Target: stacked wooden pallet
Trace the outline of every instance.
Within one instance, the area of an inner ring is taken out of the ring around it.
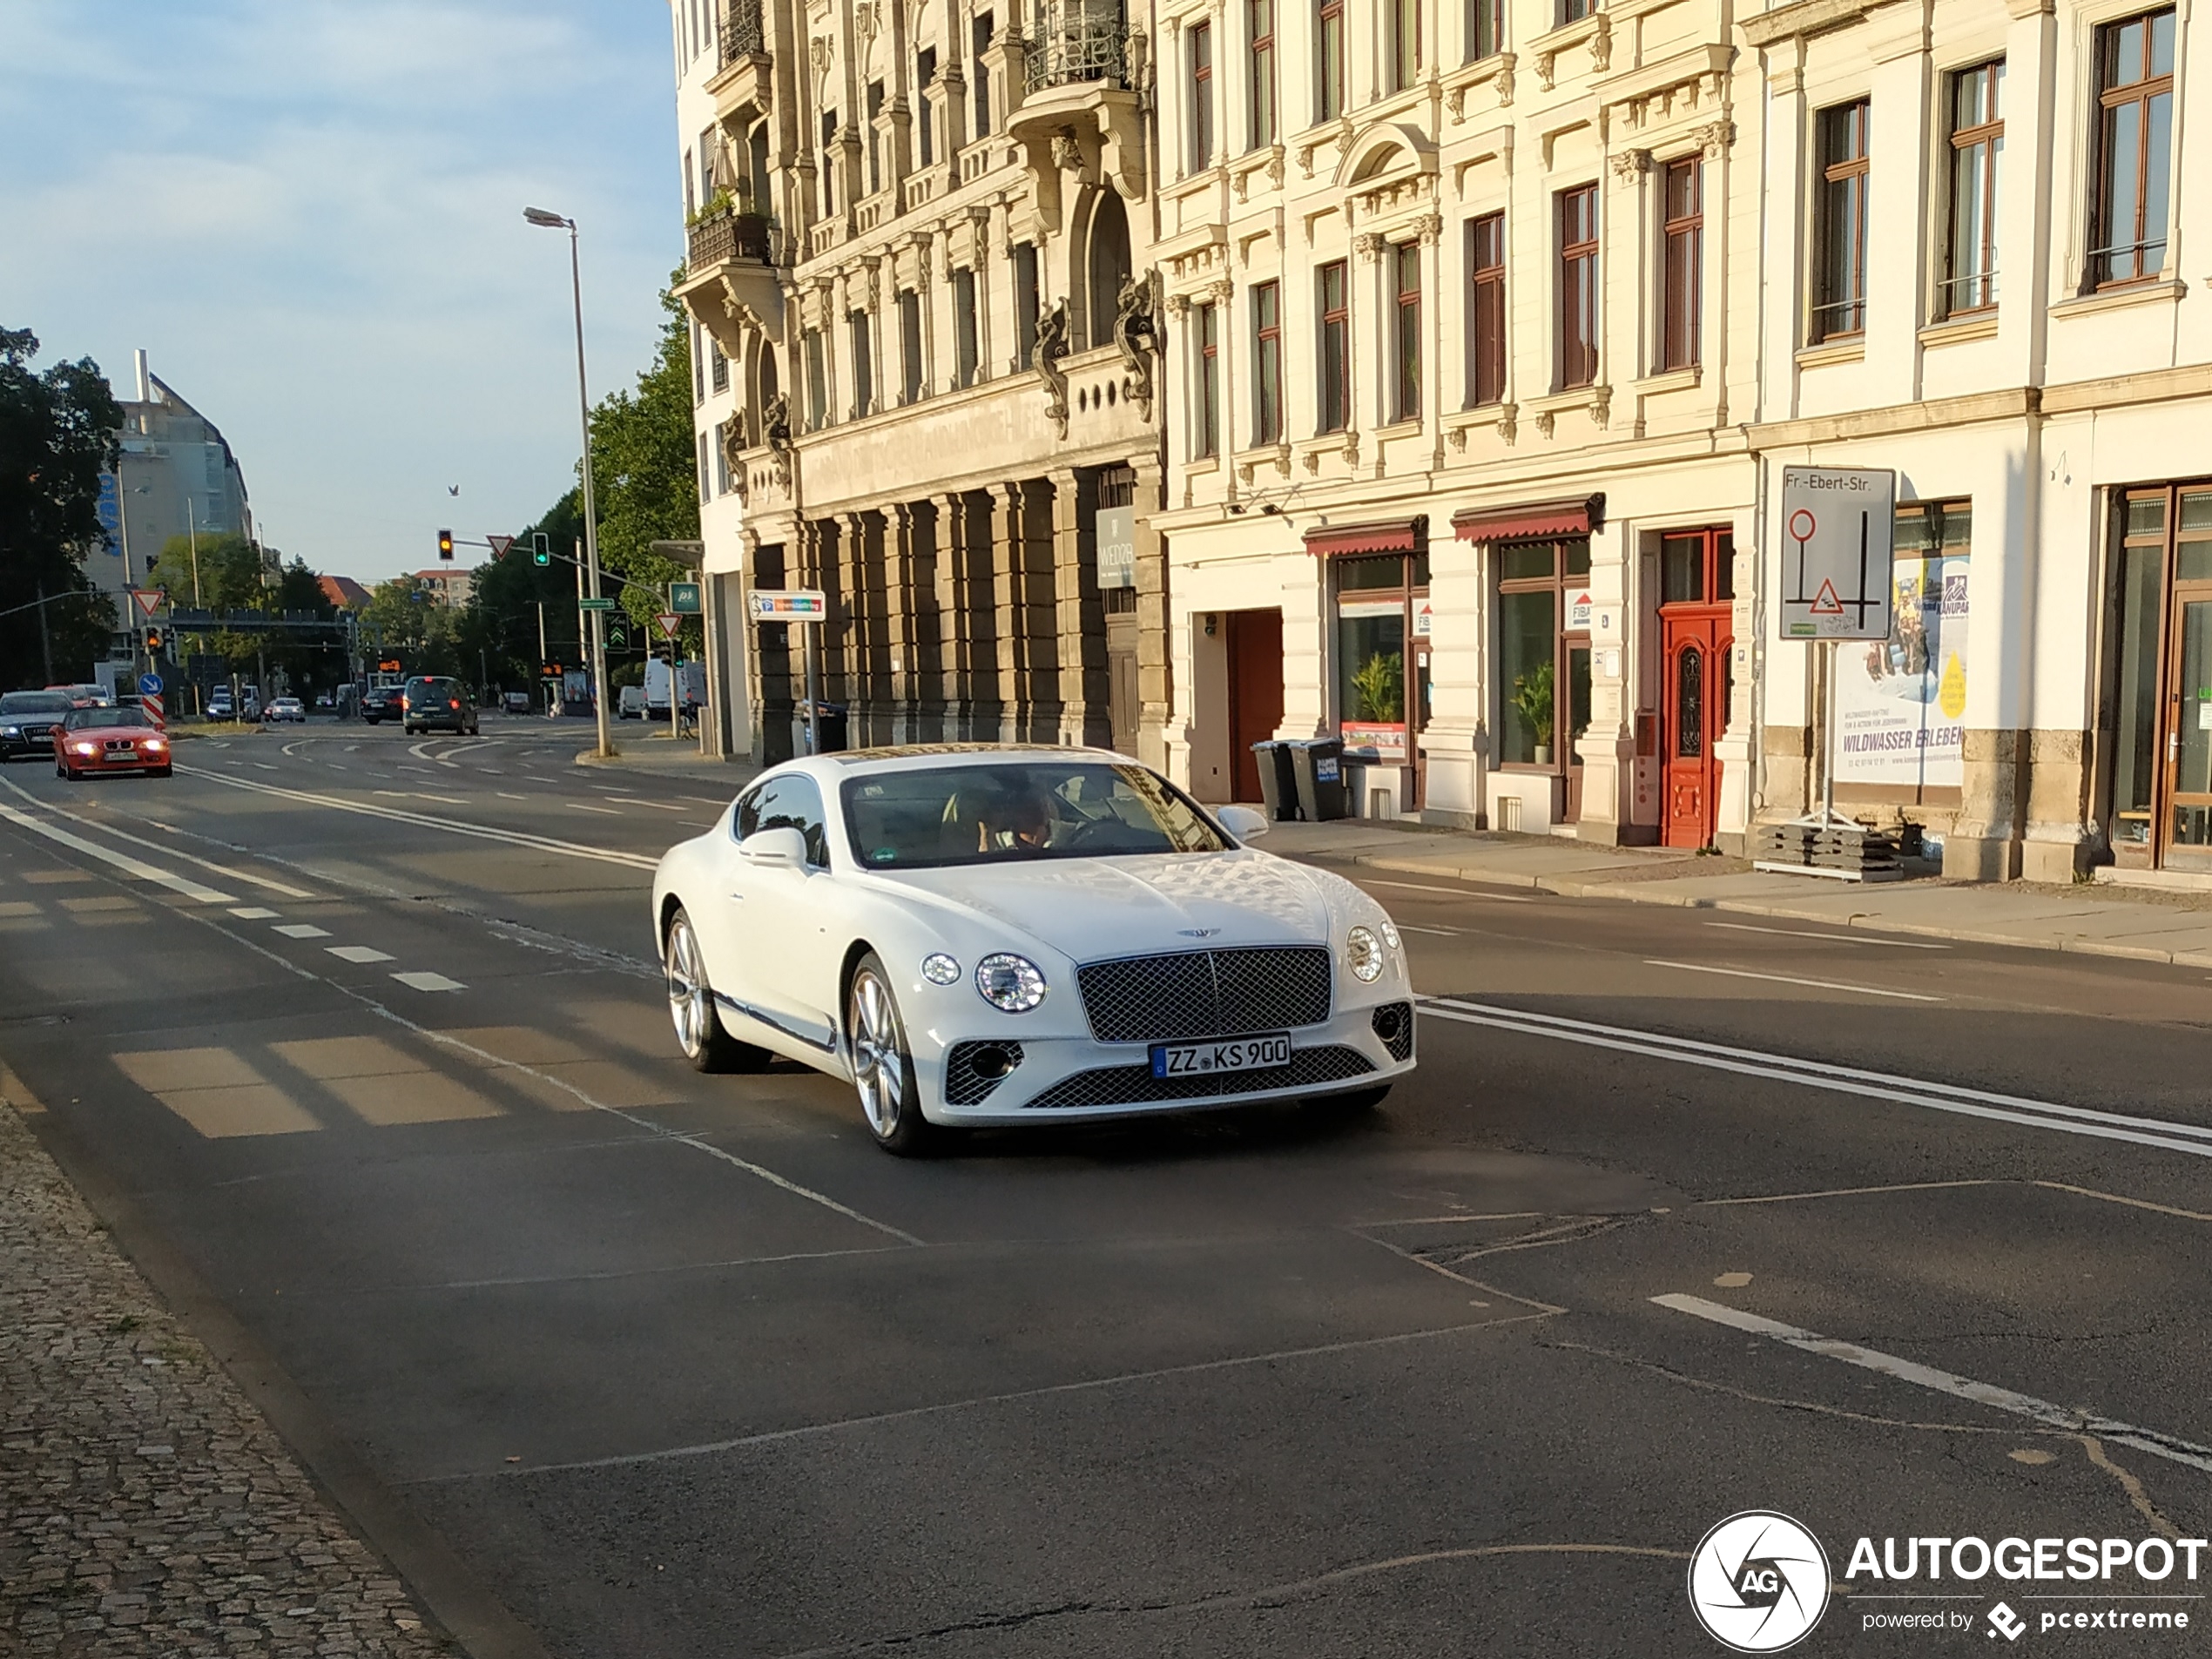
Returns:
[[[1753,838],[1754,867],[1762,870],[1805,873],[1858,880],[1896,880],[1904,877],[1898,839],[1894,835],[1832,819],[1827,821],[1801,820],[1757,826]]]

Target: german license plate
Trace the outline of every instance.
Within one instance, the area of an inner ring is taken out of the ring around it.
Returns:
[[[1285,1068],[1291,1062],[1291,1044],[1288,1034],[1271,1034],[1215,1042],[1153,1045],[1150,1050],[1151,1073],[1157,1078]]]

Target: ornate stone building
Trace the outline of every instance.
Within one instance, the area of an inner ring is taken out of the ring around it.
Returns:
[[[1158,297],[1146,273],[1153,227],[1147,17],[1099,0],[674,0],[689,239],[680,294],[695,324],[706,566],[719,591],[726,671],[745,680],[754,752],[771,760],[792,752],[804,685],[797,630],[744,624],[734,586],[824,590],[823,698],[847,708],[852,743],[979,737],[1103,744],[1157,753],[1166,706],[1163,560],[1148,525],[1163,489]]]

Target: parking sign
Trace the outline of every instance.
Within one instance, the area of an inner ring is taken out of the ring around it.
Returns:
[[[1895,474],[1886,469],[1784,467],[1781,505],[1782,583],[1777,611],[1781,637],[1787,639],[1885,639],[1891,631]]]

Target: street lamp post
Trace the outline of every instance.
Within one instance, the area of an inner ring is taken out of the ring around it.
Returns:
[[[523,216],[534,226],[567,229],[570,238],[580,416],[583,440],[581,482],[587,579],[590,595],[595,600],[601,597],[601,577],[597,539],[592,467],[590,452],[589,408],[580,288],[580,260],[577,225],[573,219],[536,207],[525,207]],[[589,612],[597,750],[600,759],[613,757],[610,730],[604,641],[604,613],[596,608]]]

